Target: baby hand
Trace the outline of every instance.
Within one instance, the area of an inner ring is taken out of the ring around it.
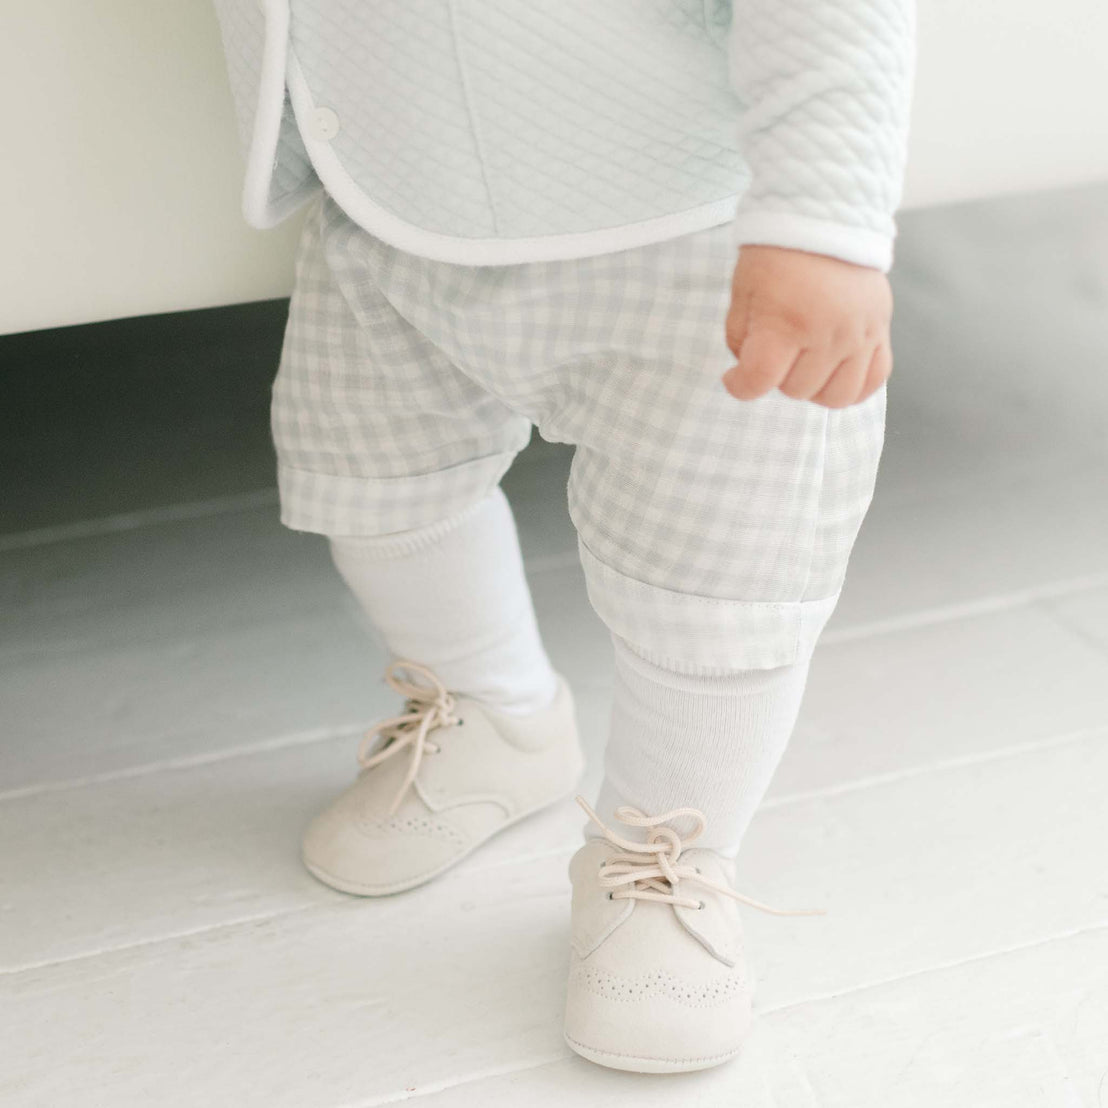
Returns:
[[[756,399],[776,387],[785,395],[838,409],[865,400],[888,379],[893,365],[889,331],[893,296],[886,276],[877,269],[810,252],[765,245],[742,245],[732,281],[732,301],[726,324],[727,345],[740,361],[721,378],[729,394],[741,400]]]

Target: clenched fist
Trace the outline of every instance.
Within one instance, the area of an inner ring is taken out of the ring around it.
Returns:
[[[843,408],[866,399],[888,379],[892,368],[890,334],[893,300],[887,277],[877,269],[850,263],[829,256],[774,246],[743,244],[732,280],[732,301],[726,324],[726,342],[739,363],[722,376],[726,390],[739,400],[756,399],[776,387],[787,397],[810,401],[831,408]]]

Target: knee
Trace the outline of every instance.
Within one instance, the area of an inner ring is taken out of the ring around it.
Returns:
[[[770,601],[729,599],[681,592],[635,578],[598,559],[579,537],[579,549],[590,604],[612,633],[626,641],[639,656],[675,672],[704,675],[789,666],[809,656],[839,600],[839,593],[819,600]]]

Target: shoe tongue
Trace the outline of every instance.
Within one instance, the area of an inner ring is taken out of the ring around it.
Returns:
[[[673,909],[680,923],[709,953],[728,966],[734,966],[740,954],[735,931],[738,925],[735,918],[736,909],[733,902],[712,890],[690,882],[687,887],[681,891],[705,903],[706,910],[691,909],[676,905]],[[692,849],[682,856],[682,865],[701,868],[706,879],[718,884],[730,884],[731,868],[728,860],[707,849]]]

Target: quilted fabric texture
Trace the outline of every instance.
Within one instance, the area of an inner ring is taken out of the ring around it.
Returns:
[[[263,58],[267,43],[267,21],[263,6],[252,1],[244,3],[233,0],[216,4],[241,143],[250,165],[264,169],[260,176],[260,204],[251,203],[249,180],[244,188],[243,213],[248,223],[261,229],[275,225],[291,214],[319,190],[320,184],[303,145],[287,92],[282,87],[279,125],[274,149],[263,149],[257,124],[259,101],[263,92],[274,92],[262,86]],[[278,52],[283,53],[284,46],[281,42]]]
[[[332,107],[342,124],[332,145],[345,170],[380,204],[407,222],[441,234],[512,238],[585,231],[641,221],[735,195],[744,170],[733,136],[738,106],[728,88],[726,55],[705,35],[702,0],[626,0],[614,4],[569,0],[550,5],[502,0],[450,4],[442,0],[314,0],[293,5],[292,44],[316,103]]]
[[[314,101],[336,112],[341,127],[330,144],[343,168],[371,198],[402,219],[428,230],[477,237],[496,234],[495,213],[468,107],[450,4],[440,0],[376,0],[368,5],[357,0],[297,0],[293,7],[292,44]]]
[[[739,219],[740,241],[771,242],[815,250],[888,269],[902,174],[913,61],[914,0],[626,0],[290,0],[215,0],[248,163],[243,205],[247,222],[262,228],[280,221],[323,185],[357,223],[400,249],[451,262],[490,264],[603,254]]]
[[[915,9],[912,0],[735,0],[736,22],[728,39],[732,84],[743,104],[737,137],[755,171],[752,184],[742,197],[736,215],[740,241],[773,243],[846,256],[850,243],[873,264],[891,265],[891,244],[896,233],[894,214],[900,203],[915,66]]]

